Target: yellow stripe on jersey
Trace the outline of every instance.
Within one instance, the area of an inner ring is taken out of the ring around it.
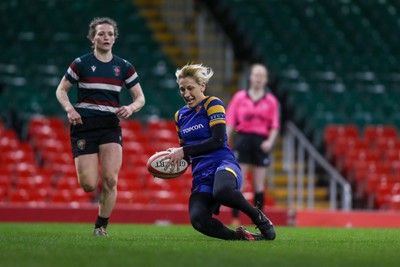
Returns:
[[[180,130],[181,129],[177,126],[178,122],[179,111],[177,111],[174,116],[175,124],[175,128],[178,133]]]
[[[215,113],[221,113],[225,114],[225,108],[221,105],[216,105],[214,106],[213,106],[208,109],[207,110],[207,116],[209,116]]]
[[[208,106],[212,100],[218,100],[218,98],[213,96],[211,96],[211,98],[210,96],[204,104],[204,107],[207,111]]]
[[[225,124],[226,124],[226,122],[223,118],[222,120],[215,120],[210,122],[209,125],[210,127],[217,124],[222,124],[220,123]]]
[[[177,126],[178,122],[179,110],[175,113],[174,118],[175,122],[175,126],[176,132],[178,133],[178,137],[179,135],[180,128]],[[183,144],[183,140],[182,138],[178,138],[178,140],[180,145]]]
[[[237,178],[237,176],[236,172],[232,169],[228,167],[227,167],[224,169],[232,173],[232,175],[233,173],[236,178]]]
[[[218,98],[214,97],[209,97],[209,99],[205,102],[204,106],[207,111],[207,116],[211,118],[210,119],[209,126],[211,127],[214,125],[224,123],[222,124],[226,124],[225,118],[225,114],[226,114],[225,108],[223,105],[217,104],[208,108],[209,105],[212,100],[217,100],[221,101]]]

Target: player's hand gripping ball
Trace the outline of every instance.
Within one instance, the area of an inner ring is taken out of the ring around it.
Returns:
[[[165,169],[166,164],[168,163],[169,159],[166,159],[162,160],[165,156],[169,154],[171,152],[166,151],[162,151],[156,153],[149,158],[147,162],[147,168],[150,173],[155,177],[163,179],[170,179],[178,177],[184,173],[187,169],[189,165],[187,161],[183,159],[180,161],[179,166],[179,170],[175,167],[171,166],[167,169]]]

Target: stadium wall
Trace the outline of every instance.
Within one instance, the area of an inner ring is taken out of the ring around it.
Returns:
[[[62,204],[50,204],[42,206],[32,206],[12,204],[0,206],[0,222],[59,222],[82,223],[93,223],[97,215],[98,210],[98,206],[94,204],[88,204],[74,204],[70,205]],[[186,205],[161,205],[163,206],[145,205],[117,204],[110,219],[112,223],[132,223],[155,224],[189,224],[190,222]],[[289,221],[287,211],[282,209],[272,209],[267,212],[269,218],[277,225],[288,225]],[[218,218],[224,223],[229,224],[232,219],[230,209],[222,207]],[[241,218],[243,224],[251,224],[251,221],[246,216],[242,215]]]
[[[342,227],[353,228],[351,227],[360,228],[400,228],[400,212],[378,211],[361,211],[343,212],[321,211],[297,211],[296,214],[295,225],[301,227]]]
[[[278,226],[319,227],[345,227],[349,228],[353,227],[372,228],[400,228],[400,213],[396,212],[368,211],[354,211],[350,212],[334,211],[302,211],[290,212],[284,209],[267,209],[266,212],[269,218]],[[92,223],[97,216],[98,208],[96,204],[74,204],[70,205],[62,204],[55,204],[40,206],[32,206],[13,204],[9,205],[0,206],[0,222],[32,222],[77,223]],[[189,224],[190,222],[186,205],[165,205],[161,206],[145,205],[136,205],[120,204],[115,207],[111,220],[112,223],[130,223],[153,224]],[[230,209],[223,207],[218,217],[224,224],[229,224],[232,219]],[[247,216],[241,215],[242,224],[252,224]]]

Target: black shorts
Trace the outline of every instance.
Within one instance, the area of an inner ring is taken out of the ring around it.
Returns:
[[[81,155],[88,154],[99,153],[99,145],[109,143],[119,143],[122,147],[122,137],[121,128],[119,124],[119,120],[116,116],[112,116],[92,117],[82,117],[83,124],[77,125],[71,125],[70,132],[72,151],[74,158]]]
[[[236,133],[233,138],[233,151],[239,163],[243,163],[250,164],[257,166],[269,166],[270,162],[269,153],[264,153],[260,147],[262,142],[266,140],[268,137],[256,134],[244,133]]]

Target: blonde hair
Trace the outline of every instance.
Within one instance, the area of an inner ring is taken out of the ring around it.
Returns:
[[[206,84],[208,83],[209,79],[213,76],[214,72],[213,71],[210,67],[205,66],[202,64],[189,64],[189,63],[180,69],[177,69],[176,73],[175,74],[177,79],[177,83],[179,83],[179,80],[183,78],[190,77],[194,79],[199,85]]]

